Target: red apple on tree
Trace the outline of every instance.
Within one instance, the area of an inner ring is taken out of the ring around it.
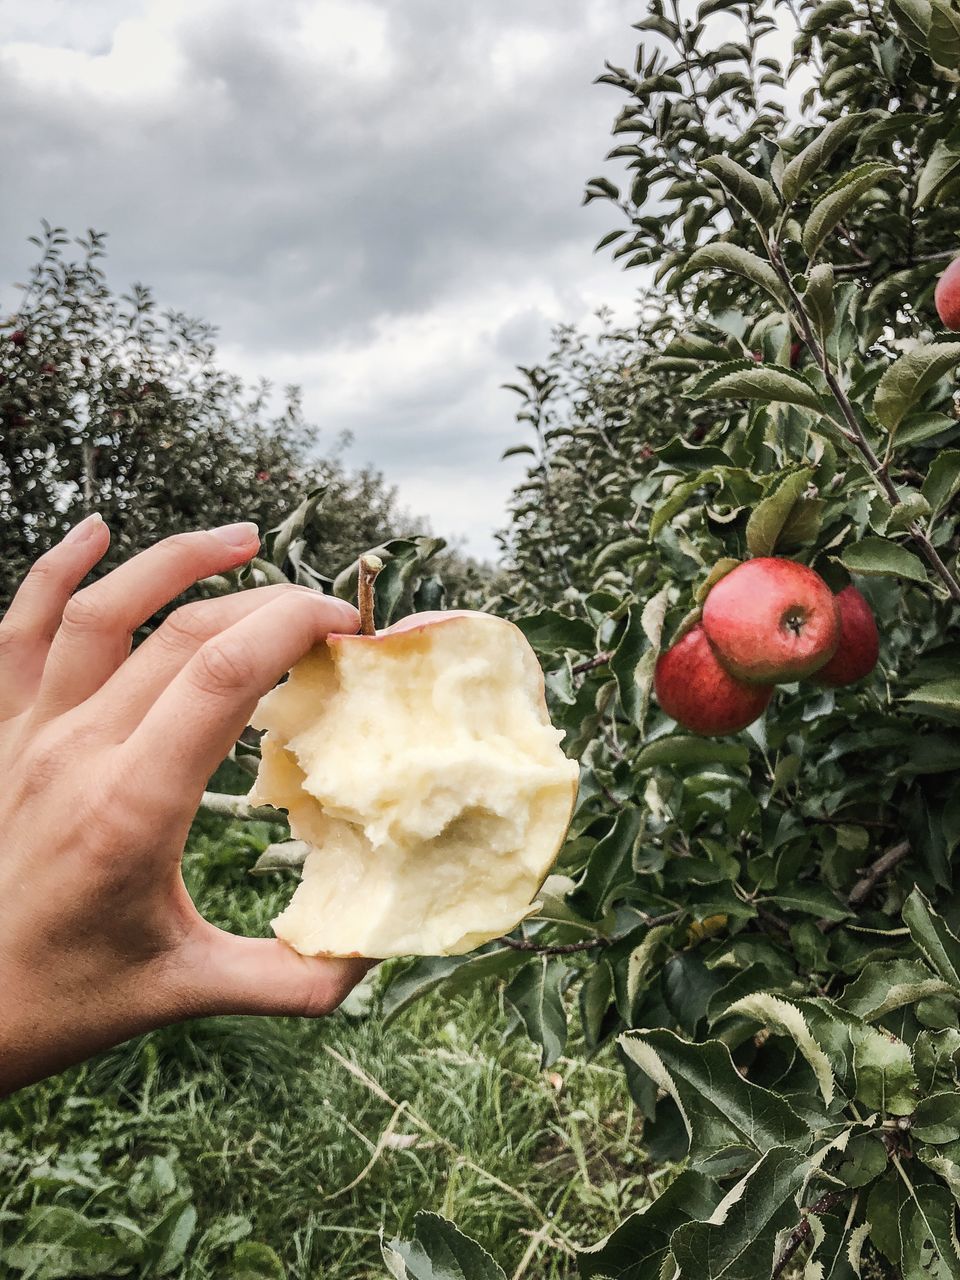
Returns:
[[[657,698],[663,710],[685,728],[702,735],[722,735],[738,732],[758,718],[764,711],[772,694],[772,687],[743,683],[730,674],[717,659],[702,626],[697,624],[660,657],[655,668],[654,687]]]
[[[805,565],[784,558],[762,557],[744,562],[721,579],[710,592],[704,604],[702,624],[707,637],[721,663],[738,679],[761,684],[789,682],[810,675],[822,667],[835,652],[840,638],[840,613],[835,597],[820,575]]]
[[[857,588],[850,584],[836,596],[840,614],[840,639],[835,653],[816,673],[816,682],[830,686],[841,686],[854,683],[870,673],[876,665],[879,654],[879,638],[875,619],[869,604]]]
[[[934,301],[940,319],[946,328],[953,331],[960,331],[960,256],[950,263],[941,276],[935,290]]]

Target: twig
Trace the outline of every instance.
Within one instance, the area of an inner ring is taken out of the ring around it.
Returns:
[[[887,850],[865,873],[856,883],[848,896],[848,905],[856,911],[868,897],[880,879],[907,857],[910,851],[910,843],[904,840]]]
[[[801,1223],[791,1232],[787,1245],[775,1265],[771,1274],[771,1280],[778,1280],[797,1251],[811,1234],[809,1215],[825,1213],[837,1203],[845,1192],[831,1191],[826,1193],[810,1207],[800,1210],[805,1215]]]
[[[614,650],[600,652],[594,657],[583,661],[574,665],[571,669],[573,674],[581,674],[592,670],[608,663],[613,656]]]
[[[504,936],[501,940],[504,944],[515,951],[531,953],[541,955],[565,955],[610,946],[615,939],[605,937],[597,937],[586,940],[564,944],[546,945],[540,945],[530,939],[514,939]]]

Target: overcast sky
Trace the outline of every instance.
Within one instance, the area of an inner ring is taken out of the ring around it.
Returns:
[[[77,233],[89,226],[110,232],[108,274],[118,290],[137,279],[153,286],[162,304],[195,314],[219,326],[222,363],[242,376],[303,384],[307,416],[321,426],[321,449],[346,428],[355,436],[351,460],[376,463],[396,485],[407,508],[429,514],[436,532],[462,539],[475,554],[492,555],[508,492],[522,473],[522,459],[498,460],[503,448],[523,438],[513,419],[515,397],[499,389],[515,365],[543,358],[555,322],[585,320],[603,303],[627,317],[635,281],[591,247],[615,222],[606,204],[579,205],[585,179],[600,170],[621,94],[592,82],[605,58],[630,65],[638,6],[623,0],[171,0],[0,0],[0,304],[10,310],[33,249],[24,242],[43,216]]]

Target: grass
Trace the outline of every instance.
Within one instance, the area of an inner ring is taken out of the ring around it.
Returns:
[[[411,1008],[387,1030],[381,1026],[375,994],[324,1021],[220,1018],[154,1032],[0,1103],[0,1273],[31,1280],[91,1275],[182,1276],[189,1280],[270,1276],[306,1280],[366,1280],[387,1274],[379,1253],[379,1230],[403,1236],[419,1208],[440,1211],[483,1242],[512,1278],[563,1280],[576,1274],[568,1245],[592,1243],[653,1192],[638,1142],[638,1123],[620,1071],[609,1056],[585,1063],[575,1052],[544,1074],[527,1041],[503,1034],[509,1023],[494,982],[454,1000],[437,996]],[[203,815],[192,832],[186,865],[188,882],[202,910],[220,925],[261,934],[291,885],[246,874],[258,850],[279,832],[265,824],[233,825]]]

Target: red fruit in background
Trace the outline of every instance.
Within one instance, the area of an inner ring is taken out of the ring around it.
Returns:
[[[17,347],[22,347],[26,344],[27,336],[25,330],[15,330],[10,336],[10,342]]]
[[[803,349],[803,344],[799,342],[793,342],[790,348],[790,368],[796,368],[799,363]]]
[[[685,728],[702,735],[721,735],[735,733],[749,725],[763,713],[772,695],[772,687],[744,684],[732,676],[718,661],[702,627],[699,623],[689,631],[671,648],[658,659],[654,679],[654,691],[663,710]]]
[[[941,276],[935,290],[934,301],[940,319],[946,328],[955,331],[960,331],[960,258],[956,258],[946,269]]]
[[[761,351],[757,350],[751,352],[753,358],[756,363],[760,363],[764,362],[764,357]]]
[[[840,617],[840,639],[835,653],[816,673],[816,682],[834,687],[851,684],[868,675],[875,668],[879,654],[879,639],[875,618],[867,601],[855,586],[849,585],[836,596]]]
[[[704,604],[702,626],[720,661],[738,679],[764,684],[792,681],[811,674],[823,666],[837,649],[840,635],[840,617],[837,602],[829,587],[815,571],[790,559],[763,557],[744,562],[720,580],[711,590]]]
[[[256,472],[256,479],[260,482],[264,482],[270,479],[270,472],[265,470],[260,470]]]

